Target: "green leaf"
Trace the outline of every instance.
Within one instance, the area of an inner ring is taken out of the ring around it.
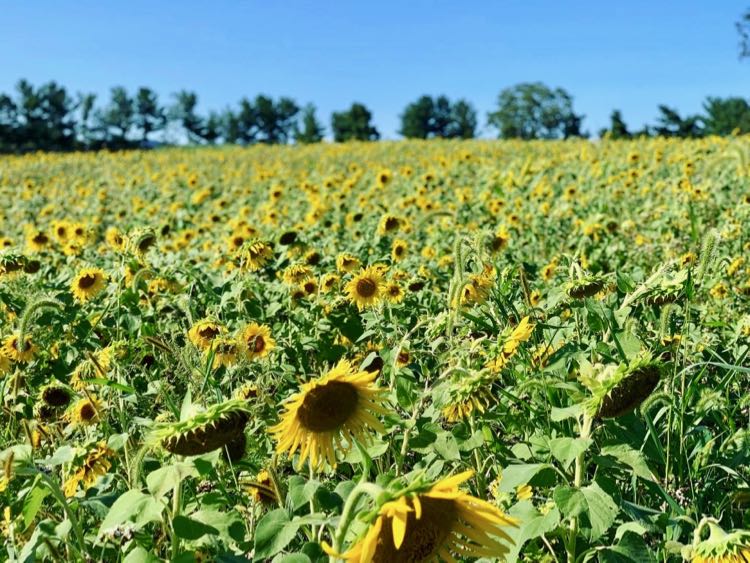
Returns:
[[[616,444],[618,445],[604,446],[601,450],[601,455],[614,457],[618,461],[623,464],[632,469],[635,475],[644,479],[654,481],[656,480],[652,472],[647,464],[643,453],[626,444]]]
[[[457,441],[456,440],[452,433],[446,431],[439,434],[433,446],[436,453],[437,453],[446,460],[460,460],[461,458]]]
[[[41,485],[40,481],[36,480],[24,499],[22,511],[24,525],[26,529],[33,523],[39,511],[46,496],[50,495],[50,490],[46,487]]]
[[[316,480],[311,480],[289,488],[289,498],[291,502],[292,509],[295,511],[310,502],[321,485],[320,481]]]
[[[297,553],[295,554],[284,554],[276,556],[271,563],[312,563],[310,558],[306,555],[302,553]]]
[[[129,552],[127,556],[123,559],[123,563],[156,563],[160,561],[160,559],[154,555],[150,553],[142,547],[137,546]]]
[[[599,563],[655,563],[656,559],[653,557],[652,552],[641,535],[633,532],[627,532],[617,545],[606,548],[599,553]]]
[[[269,558],[283,550],[292,540],[297,533],[299,524],[291,523],[285,509],[276,509],[265,515],[258,523],[256,529],[254,546],[255,550],[254,554],[256,559]]]
[[[556,505],[566,517],[582,517],[582,527],[590,528],[591,532],[589,539],[593,541],[602,536],[614,522],[619,508],[612,498],[600,488],[595,482],[588,486],[580,489],[569,487],[558,487],[553,494]]]
[[[512,561],[521,551],[525,543],[530,540],[541,536],[555,530],[558,526],[560,522],[560,511],[555,507],[545,514],[540,513],[533,505],[530,500],[521,500],[508,510],[508,515],[520,520],[519,528],[506,528],[505,531],[514,541],[508,560]]]
[[[183,515],[179,515],[174,518],[172,522],[175,534],[183,539],[192,540],[196,540],[206,534],[213,535],[218,535],[219,531],[214,527],[203,523],[199,521]]]
[[[510,492],[515,491],[518,486],[527,484],[539,474],[546,470],[552,470],[551,464],[517,464],[508,466],[502,470],[502,477],[499,488],[503,492]]]
[[[149,492],[157,499],[162,498],[166,493],[174,488],[176,484],[182,482],[185,478],[198,475],[197,471],[192,463],[182,462],[177,462],[152,472],[147,476],[146,481]]]
[[[225,543],[229,544],[233,541],[238,543],[245,540],[246,527],[244,519],[235,511],[226,512],[210,509],[205,509],[194,512],[190,516],[192,519],[201,523],[206,524],[218,530],[219,535]]]
[[[129,490],[120,496],[110,508],[99,529],[100,534],[115,527],[128,522],[133,522],[138,529],[149,522],[157,522],[161,520],[161,514],[166,506],[151,496],[138,490]]]
[[[591,439],[586,439],[567,437],[563,437],[549,440],[550,453],[562,464],[564,469],[567,469],[577,456],[587,450],[593,442]]]
[[[550,419],[554,422],[559,422],[571,418],[577,418],[582,414],[583,410],[583,406],[580,404],[576,404],[571,406],[562,408],[553,407],[551,410]]]
[[[56,449],[53,455],[49,458],[41,461],[40,464],[48,467],[52,467],[68,463],[74,460],[76,455],[75,449],[68,445],[64,445]]]

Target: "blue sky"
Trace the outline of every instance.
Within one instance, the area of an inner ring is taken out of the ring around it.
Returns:
[[[121,2],[78,0],[74,2],[0,0],[0,91],[9,92],[21,76],[37,84],[54,78],[73,91],[93,91],[105,97],[112,85],[153,87],[165,100],[177,89],[188,88],[199,93],[201,110],[220,109],[235,105],[239,98],[260,93],[291,96],[301,103],[314,102],[327,125],[331,113],[359,100],[372,109],[376,125],[385,137],[396,138],[403,107],[423,93],[467,98],[479,111],[482,126],[501,89],[519,82],[540,80],[567,89],[574,97],[576,110],[586,115],[583,128],[593,132],[606,125],[612,108],[619,108],[632,129],[655,119],[659,102],[686,112],[698,112],[706,96],[750,95],[750,61],[739,61],[735,25],[748,0],[692,0],[611,2],[607,0],[553,1],[532,0],[472,1],[381,0],[377,2],[335,1],[258,1],[164,2],[136,0]]]

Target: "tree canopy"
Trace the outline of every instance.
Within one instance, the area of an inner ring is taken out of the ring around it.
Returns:
[[[425,95],[408,105],[401,116],[401,127],[400,134],[408,138],[420,138],[425,139],[434,137],[445,138],[472,138],[476,135],[477,121],[476,112],[466,100],[460,100],[452,104],[445,95],[435,98]]]

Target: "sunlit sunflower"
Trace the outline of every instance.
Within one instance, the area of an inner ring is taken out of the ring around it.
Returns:
[[[228,337],[220,336],[213,339],[210,346],[210,350],[214,353],[213,362],[213,366],[216,370],[219,366],[229,367],[237,362],[240,347],[237,341]]]
[[[248,359],[252,360],[266,357],[272,351],[275,346],[275,341],[271,335],[271,329],[266,325],[260,325],[256,323],[250,323],[241,333],[239,339],[242,344],[243,350]]]
[[[100,268],[85,268],[77,273],[71,284],[71,290],[76,300],[83,303],[93,298],[97,295],[106,287],[107,280],[107,276]]]
[[[496,253],[502,250],[507,247],[510,240],[510,234],[504,226],[498,229],[490,241],[489,245],[491,253]]]
[[[287,401],[279,424],[269,429],[277,441],[277,452],[287,452],[290,456],[300,450],[297,467],[301,467],[308,458],[313,468],[319,468],[327,461],[329,466],[336,466],[336,449],[349,449],[354,440],[369,441],[369,428],[383,434],[386,430],[374,414],[385,414],[389,411],[383,406],[385,390],[377,387],[373,382],[377,375],[361,371],[355,371],[347,360],[342,360],[325,375],[303,385],[298,393]]]
[[[111,462],[109,458],[114,457],[114,451],[107,447],[106,442],[100,442],[95,449],[90,452],[85,459],[82,466],[65,482],[63,490],[66,497],[71,497],[75,495],[78,489],[79,484],[83,485],[84,491],[93,486],[99,477],[105,475],[111,467]]]
[[[196,347],[204,351],[209,349],[213,340],[224,332],[224,327],[211,319],[205,318],[195,323],[188,332],[188,338]]]
[[[691,563],[745,563],[750,562],[750,532],[745,530],[735,530],[730,533],[725,532],[714,519],[705,518],[696,529],[691,559]],[[706,540],[700,541],[701,530],[707,525],[711,533]]]
[[[329,273],[322,276],[320,283],[320,287],[322,292],[327,293],[331,291],[339,284],[340,278],[338,275]]]
[[[346,285],[345,289],[348,299],[352,302],[356,304],[359,310],[376,305],[381,300],[382,287],[383,279],[379,269],[372,267],[362,269],[352,280],[350,280]]]
[[[295,264],[286,268],[282,274],[282,278],[285,283],[289,285],[297,285],[306,279],[312,276],[312,271],[309,266],[302,264]]]
[[[124,251],[127,247],[128,243],[127,238],[115,227],[109,227],[106,232],[105,239],[110,248],[115,251],[120,252]]]
[[[340,272],[351,272],[361,267],[361,262],[357,258],[350,254],[346,253],[342,253],[337,256],[336,262],[337,270]]]
[[[90,425],[99,421],[102,413],[102,405],[95,396],[90,395],[75,403],[71,409],[69,415],[70,421],[77,425]]]
[[[50,237],[41,230],[33,229],[27,233],[26,241],[29,251],[34,252],[40,252],[48,247],[50,243]]]
[[[472,477],[473,471],[467,471],[441,480],[429,487],[406,492],[379,507],[377,515],[364,536],[347,553],[337,554],[326,544],[324,548],[330,555],[359,563],[382,562],[394,563],[437,560],[452,561],[457,559],[480,558],[503,559],[513,541],[503,528],[518,526],[518,522],[500,511],[496,506],[459,490],[458,486]]]
[[[398,262],[405,258],[408,248],[408,244],[406,240],[402,239],[397,239],[393,241],[391,249],[391,257],[394,262]]]
[[[278,481],[274,477],[273,470],[262,469],[254,479],[240,478],[240,486],[248,493],[255,503],[261,504],[267,506],[273,506],[278,504],[280,495]]]
[[[246,270],[252,272],[256,271],[265,266],[273,257],[273,250],[269,243],[261,240],[255,239],[241,245],[237,252],[237,256],[241,267]]]
[[[65,386],[56,381],[52,381],[40,389],[39,396],[42,402],[46,405],[55,408],[64,407],[68,405],[72,397],[72,392]]]
[[[37,349],[30,336],[24,336],[24,345],[20,346],[18,335],[14,334],[6,338],[3,343],[2,350],[2,354],[7,358],[14,362],[20,362],[24,363],[33,360],[36,353]]]
[[[404,220],[392,214],[384,214],[381,218],[378,224],[377,233],[382,236],[383,235],[390,234],[403,228],[404,224]]]
[[[524,317],[518,324],[518,325],[509,332],[506,329],[506,335],[501,337],[501,346],[499,352],[493,360],[489,362],[487,367],[489,367],[491,371],[496,372],[500,371],[516,353],[520,345],[530,339],[534,329],[534,325],[529,321],[529,317]]]
[[[0,376],[6,375],[11,372],[12,366],[11,361],[4,353],[0,348]]]
[[[397,304],[404,300],[405,293],[403,289],[398,283],[394,282],[390,282],[385,285],[384,294],[385,298],[392,304]]]

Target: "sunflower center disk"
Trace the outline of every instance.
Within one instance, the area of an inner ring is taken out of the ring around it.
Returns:
[[[426,561],[436,556],[439,549],[449,542],[448,536],[452,533],[457,517],[454,501],[445,499],[436,499],[420,496],[422,511],[421,518],[417,519],[414,512],[409,512],[406,527],[406,533],[400,549],[396,550],[392,534],[392,523],[390,517],[384,524],[378,543],[374,559],[376,561],[385,561],[397,563],[404,562]]]
[[[252,346],[251,347],[255,353],[261,353],[265,348],[265,342],[262,336],[256,336],[253,340]]]
[[[314,432],[324,432],[338,429],[349,420],[352,415],[357,409],[359,398],[355,387],[349,383],[338,381],[333,381],[322,386],[314,388],[306,394],[303,403],[298,411],[298,418],[303,427]]]
[[[376,283],[369,279],[365,278],[358,281],[356,285],[356,289],[358,294],[363,297],[367,298],[372,296],[376,293],[377,289]]]
[[[82,289],[87,289],[93,287],[96,282],[97,277],[93,274],[85,274],[80,278],[78,282],[78,286]]]

